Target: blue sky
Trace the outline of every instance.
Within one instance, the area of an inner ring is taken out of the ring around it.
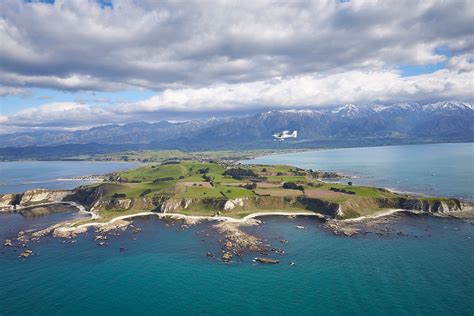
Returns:
[[[362,104],[391,103],[407,101],[428,102],[447,100],[473,101],[474,51],[474,35],[472,31],[474,7],[469,0],[450,2],[440,0],[381,2],[365,0],[341,1],[329,0],[279,3],[275,5],[267,1],[232,3],[112,0],[108,1],[30,1],[14,0],[0,2],[0,42],[0,133],[33,129],[77,129],[104,124],[148,120],[198,118],[273,109],[312,108],[349,103]]]
[[[22,109],[33,107],[37,107],[47,103],[58,102],[67,102],[72,101],[81,103],[85,103],[96,106],[114,106],[118,104],[131,103],[150,98],[158,93],[154,91],[141,89],[109,92],[97,91],[66,91],[47,88],[31,88],[26,95],[8,95],[0,97],[0,101],[2,105],[2,115],[11,115]]]

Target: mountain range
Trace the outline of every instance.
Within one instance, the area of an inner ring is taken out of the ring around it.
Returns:
[[[72,154],[106,152],[121,150],[156,149],[204,150],[219,149],[246,149],[284,147],[334,147],[397,144],[425,142],[454,142],[474,140],[474,103],[451,101],[422,104],[412,102],[387,105],[358,105],[350,104],[313,110],[276,110],[249,115],[178,122],[161,121],[156,123],[136,122],[123,125],[104,125],[85,130],[69,131],[48,130],[0,135],[0,157],[6,158],[30,153],[65,153]],[[283,130],[298,130],[298,138],[280,143],[273,140],[272,134]]]

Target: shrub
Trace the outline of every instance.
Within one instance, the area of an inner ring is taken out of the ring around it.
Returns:
[[[253,171],[249,169],[237,168],[227,169],[223,174],[225,176],[229,176],[233,178],[238,180],[242,180],[243,178],[258,177],[258,175]]]
[[[163,178],[158,178],[153,181],[153,183],[158,183],[174,180],[174,178],[172,177],[165,177]]]
[[[198,172],[201,174],[207,174],[209,172],[209,168],[201,168],[203,169],[199,169]]]
[[[163,165],[171,165],[180,164],[180,162],[178,161],[173,160],[175,161],[165,161],[160,164]]]
[[[254,182],[250,183],[248,183],[244,186],[242,186],[246,189],[251,190],[255,190],[257,188],[257,184]]]
[[[140,195],[140,196],[144,196],[152,192],[152,190],[151,189],[147,189],[143,191]]]
[[[295,183],[291,182],[285,182],[282,187],[285,189],[290,189],[303,191],[304,189],[305,188],[301,185],[299,185]]]
[[[332,188],[328,189],[334,192],[338,192],[352,195],[355,195],[355,193],[356,192],[343,189],[339,189],[334,187],[330,187]]]
[[[125,198],[126,196],[126,194],[120,193],[115,193],[111,196],[114,198]]]

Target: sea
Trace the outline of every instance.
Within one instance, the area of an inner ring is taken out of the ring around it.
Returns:
[[[89,183],[92,181],[73,179],[77,177],[105,174],[118,171],[125,170],[136,167],[139,163],[131,162],[74,161],[16,161],[12,162],[0,162],[0,194],[9,193],[18,193],[37,188],[52,189],[56,190],[63,189],[72,189],[80,185]]]
[[[336,235],[324,228],[318,219],[307,217],[292,218],[271,216],[260,218],[263,224],[242,229],[258,237],[271,247],[283,249],[284,254],[270,252],[269,257],[280,260],[280,264],[264,265],[252,261],[258,254],[246,253],[226,264],[219,260],[222,238],[213,227],[214,223],[206,222],[189,227],[151,217],[136,218],[132,224],[142,230],[130,229],[118,236],[110,236],[105,246],[98,246],[93,229],[73,240],[63,240],[49,237],[28,245],[34,254],[25,260],[17,257],[22,248],[0,246],[0,315],[129,315],[133,314],[182,315],[407,315],[474,315],[474,222],[467,220],[413,216],[399,216],[387,222],[387,234],[368,233],[350,237]],[[418,151],[425,156],[440,156],[445,158],[430,160],[431,172],[440,172],[452,165],[463,166],[464,170],[449,177],[449,172],[443,172],[443,180],[452,182],[465,181],[471,186],[464,191],[443,191],[447,186],[435,186],[436,191],[422,191],[422,182],[401,181],[393,186],[400,190],[458,196],[472,196],[472,181],[455,179],[464,174],[473,175],[472,144],[420,145]],[[341,171],[350,174],[357,163],[343,155],[329,153],[340,150],[317,151],[303,160],[299,152],[297,160],[288,161],[287,155],[258,158],[254,163],[290,163],[298,166]],[[382,155],[394,164],[393,153],[397,151],[400,158],[416,154],[412,146],[349,149],[370,160],[377,152],[379,164],[383,164]],[[12,229],[18,222],[23,230],[29,224],[19,218],[8,219],[0,215],[0,242],[13,235]],[[385,187],[384,176],[367,167],[368,173],[359,172],[357,180]],[[412,157],[411,162],[418,161],[418,166],[408,167],[414,172],[424,173],[426,162]],[[471,152],[471,163],[466,163],[459,152]],[[36,220],[49,225],[48,216]],[[373,167],[384,173],[397,173]],[[206,256],[208,252],[215,254],[215,258]],[[327,161],[319,155],[329,155]],[[72,211],[63,216],[75,216]]]
[[[398,191],[417,193],[429,196],[440,196],[460,198],[468,200],[474,200],[474,143],[445,143],[437,144],[350,148],[299,152],[287,154],[265,156],[242,162],[254,164],[286,164],[308,169],[331,171],[339,172],[353,178],[341,181],[351,181],[356,185],[366,185],[387,188]]]

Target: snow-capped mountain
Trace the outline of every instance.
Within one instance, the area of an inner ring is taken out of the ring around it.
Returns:
[[[79,131],[41,131],[4,135],[0,135],[0,147],[51,146],[70,144],[87,144],[91,143],[111,145],[124,145],[131,146],[140,144],[140,148],[174,148],[187,149],[228,148],[252,146],[274,146],[272,134],[284,130],[298,130],[298,139],[289,141],[298,143],[301,147],[316,141],[323,141],[327,144],[350,140],[357,142],[364,139],[364,144],[377,139],[393,139],[394,142],[407,140],[440,141],[474,141],[474,107],[472,103],[453,101],[444,101],[430,104],[420,104],[412,102],[399,103],[388,105],[359,105],[349,104],[329,108],[277,110],[250,115],[204,120],[191,120],[180,122],[169,122],[165,121],[154,123],[139,122],[122,125],[107,125]]]

